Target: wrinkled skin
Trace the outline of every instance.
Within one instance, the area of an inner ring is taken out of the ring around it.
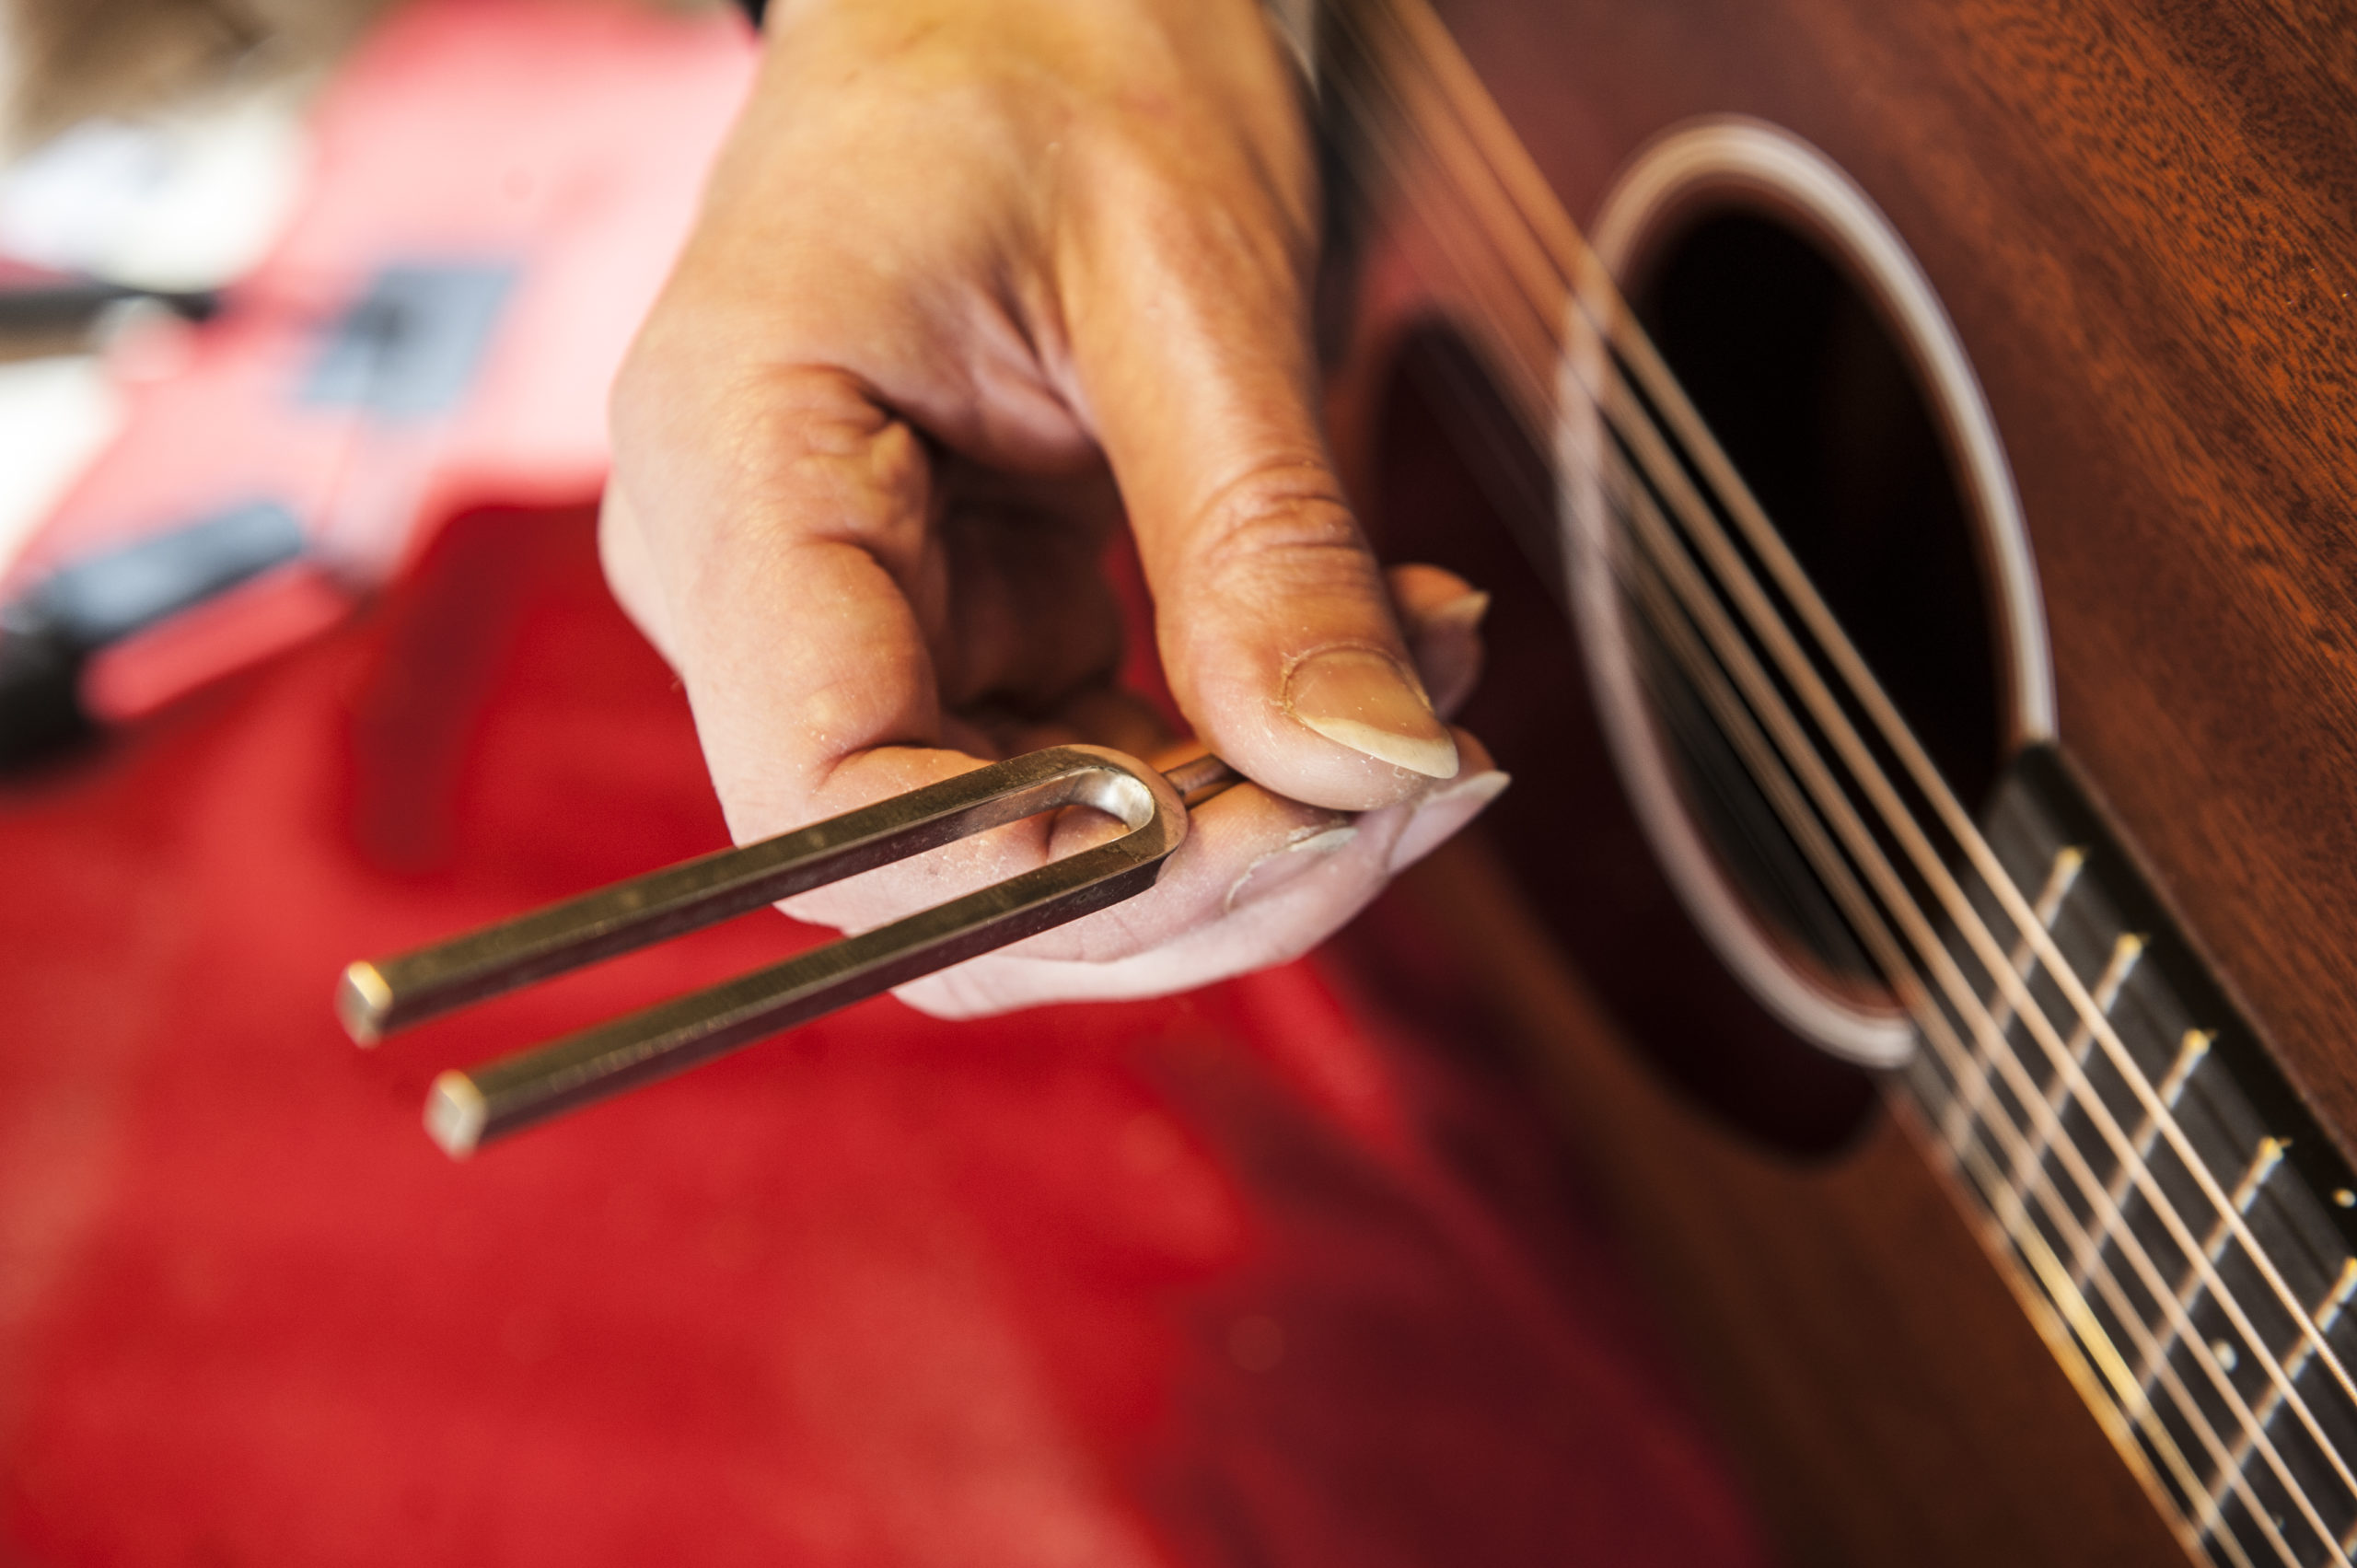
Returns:
[[[935,1013],[969,1015],[1058,998],[1162,993],[1295,956],[1350,918],[1395,871],[1457,830],[1504,784],[1476,739],[1442,723],[1478,674],[1480,595],[1435,567],[1381,568],[1369,555],[1332,472],[1320,425],[1306,310],[1317,243],[1315,172],[1292,59],[1252,0],[813,0],[773,6],[760,81],[715,173],[700,223],[614,392],[615,467],[601,532],[609,575],[625,607],[681,675],[730,828],[741,842],[806,823],[1021,750],[1077,738],[1170,764],[1211,746],[1254,780],[1198,809],[1189,840],[1148,894],[900,992]],[[1074,809],[797,900],[795,914],[857,930],[1112,835],[1107,818]],[[1122,628],[1102,563],[1112,529],[1133,530],[1173,692],[1201,741],[1175,736],[1114,680]]]

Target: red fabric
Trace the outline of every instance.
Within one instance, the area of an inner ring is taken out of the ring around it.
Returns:
[[[453,1167],[416,1121],[431,1074],[772,957],[811,935],[766,912],[357,1053],[327,1012],[338,966],[723,842],[681,698],[598,585],[584,515],[480,516],[452,528],[394,598],[319,643],[203,694],[100,755],[0,797],[0,1561],[49,1564],[1217,1564],[1738,1563],[1757,1556],[1724,1480],[1646,1353],[1607,1252],[1562,1191],[1558,1170],[1464,1033],[1402,911],[1382,910],[1325,957],[1179,998],[942,1026],[883,999]]]

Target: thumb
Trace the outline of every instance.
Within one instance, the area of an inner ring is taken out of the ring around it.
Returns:
[[[1424,690],[1394,613],[1385,577],[1348,507],[1320,433],[1300,269],[1252,241],[1251,225],[1230,220],[1209,230],[1159,235],[1149,254],[1096,277],[1067,308],[1077,370],[1099,438],[1122,490],[1154,599],[1162,660],[1181,709],[1202,739],[1260,784],[1297,800],[1339,810],[1362,810],[1399,803],[1458,772],[1457,746]]]
[[[1155,602],[1162,654],[1182,709],[1200,735],[1255,781],[1297,800],[1358,811],[1399,802],[1457,772],[1459,757],[1399,628],[1384,574],[1367,547],[1321,455],[1273,467],[1248,467],[1210,502],[1171,519],[1164,537],[1141,545]]]

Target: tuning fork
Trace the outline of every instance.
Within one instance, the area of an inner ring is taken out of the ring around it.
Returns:
[[[882,992],[1120,902],[1149,888],[1187,835],[1189,810],[1243,780],[1217,756],[1202,755],[1165,773],[1115,750],[1078,745],[1047,749],[992,764],[786,833],[679,863],[399,957],[355,962],[344,969],[334,998],[337,1014],[354,1041],[366,1049],[393,1031],[624,952],[638,949],[998,827],[1071,806],[1093,806],[1123,824],[1123,835],[866,932],[479,1067],[439,1074],[424,1113],[428,1134],[454,1159],[521,1129],[679,1072]]]

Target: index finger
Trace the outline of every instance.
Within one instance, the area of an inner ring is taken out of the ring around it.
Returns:
[[[611,525],[638,532],[659,605],[667,652],[682,676],[713,778],[738,837],[765,832],[841,806],[945,775],[971,761],[892,759],[888,779],[842,777],[879,748],[939,748],[943,723],[931,655],[914,597],[938,571],[928,527],[930,467],[920,438],[843,370],[800,366],[748,373],[734,385],[682,384],[657,361],[652,389],[639,382],[627,394],[656,412],[621,421]]]

